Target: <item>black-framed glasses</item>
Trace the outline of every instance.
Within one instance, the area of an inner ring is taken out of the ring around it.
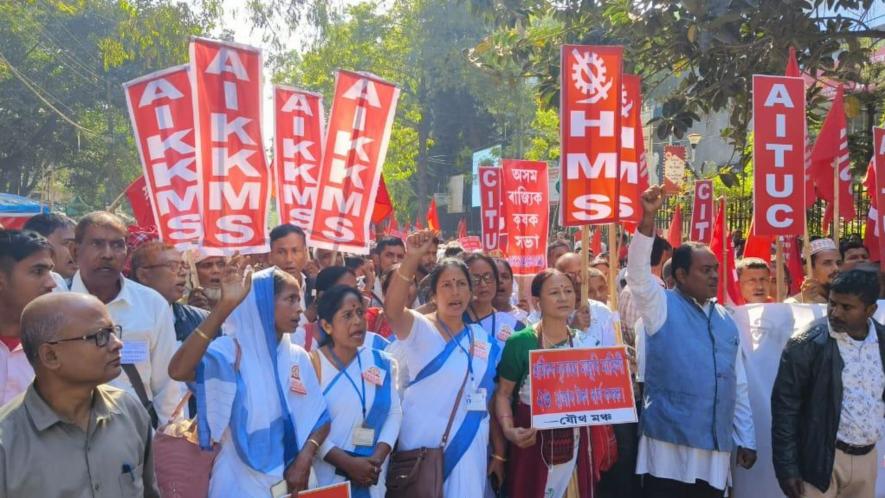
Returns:
[[[69,338],[53,341],[47,341],[48,344],[56,344],[75,341],[87,341],[92,340],[98,348],[104,347],[109,343],[111,334],[115,335],[118,338],[122,337],[122,327],[119,325],[112,325],[114,326],[105,327],[92,334],[84,336]]]
[[[492,284],[495,280],[493,273],[485,273],[480,275],[474,274],[471,275],[471,279],[475,285],[479,285],[483,283],[488,284]]]

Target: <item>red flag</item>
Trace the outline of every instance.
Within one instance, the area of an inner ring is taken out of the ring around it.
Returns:
[[[137,226],[144,227],[156,226],[150,200],[144,175],[140,176],[127,187],[125,194],[130,204]]]
[[[561,96],[560,115],[562,171],[561,184],[561,206],[564,226],[617,222],[619,218],[620,193],[621,111],[623,47],[609,46],[561,45]]]
[[[440,231],[440,224],[435,199],[431,199],[427,209],[426,216],[429,229],[436,231]]]
[[[668,241],[674,249],[682,244],[682,225],[681,204],[676,204],[673,213],[670,225],[668,229],[667,236]]]
[[[503,210],[506,219],[505,224],[508,228],[508,240],[507,255],[514,275],[533,275],[547,267],[546,252],[548,237],[549,200],[547,162],[505,159],[501,170]]]
[[[602,231],[600,227],[596,227],[598,228],[594,229],[592,235],[591,234],[590,249],[594,255],[599,255],[602,251]]]
[[[792,77],[801,77],[801,73],[796,56],[796,49],[793,47],[789,47],[789,52],[788,59],[785,71],[785,76]]]
[[[372,223],[377,224],[381,222],[393,212],[393,206],[386,185],[384,178],[382,173],[379,183],[372,217]]]
[[[420,218],[421,217],[416,217],[416,220],[413,226],[416,231],[425,229],[424,228],[424,226]]]
[[[323,136],[325,130],[322,95],[294,88],[275,85],[273,97],[274,101],[274,126],[275,130],[273,167],[275,184],[275,198],[281,223],[291,223],[308,232],[312,229],[312,221],[317,195],[319,166],[322,160],[324,143]]]
[[[141,180],[146,189],[147,200],[146,213],[137,213],[136,217],[149,218],[148,225],[154,225],[160,239],[181,249],[192,247],[199,243],[202,230],[200,208],[198,200],[200,186],[195,161],[194,115],[188,65],[180,65],[153,73],[124,84],[124,92],[144,174]],[[138,192],[138,203],[143,196]]]
[[[404,225],[402,233],[403,235],[404,236],[400,238],[404,238],[406,237],[412,232],[412,228],[408,222]],[[415,228],[418,229],[418,227]]]
[[[467,237],[468,233],[467,232],[467,227],[466,218],[463,217],[459,220],[457,232],[457,236],[459,239],[465,237]]]
[[[882,216],[881,212],[885,203],[885,174],[879,170],[885,168],[885,128],[873,127],[873,171],[874,175],[868,175],[876,177],[872,180],[873,190],[873,195],[870,195],[871,201],[870,213],[874,219],[872,229],[873,235],[878,237],[876,251],[869,251],[870,256],[877,255],[881,265],[885,270],[885,239],[882,235],[885,224],[885,217]],[[871,227],[869,221],[867,223],[867,230],[869,233]]]
[[[711,239],[711,235],[714,199],[713,198],[713,180],[697,180],[695,183],[695,191],[693,207],[691,215],[689,240],[709,244]]]
[[[839,179],[840,217],[850,219],[856,216],[853,196],[851,190],[851,178],[847,136],[847,127],[844,106],[843,89],[841,85],[837,88],[831,108],[824,122],[813,148],[811,162],[811,171],[818,196],[831,204],[834,199],[834,173],[833,166],[834,162],[838,162]]]
[[[271,183],[271,173],[264,153],[261,126],[263,56],[260,49],[237,44],[199,38],[194,38],[190,44],[190,77],[192,82],[197,158],[197,168],[201,191],[200,200],[203,231],[202,246],[209,254],[225,254],[237,251],[246,254],[268,252],[267,222]]]
[[[727,230],[725,218],[725,200],[721,198],[714,228],[710,248],[719,262],[721,274],[725,274],[725,281],[720,283],[718,295],[718,302],[722,305],[730,304],[739,305],[744,303],[739,288],[735,263],[733,242]]]
[[[799,292],[801,285],[805,278],[804,269],[802,263],[801,251],[798,236],[784,237],[784,252],[787,270],[790,276],[791,286],[789,291],[791,295]]]
[[[743,258],[748,258],[753,257],[760,258],[768,263],[771,259],[771,247],[774,239],[770,236],[758,235],[754,233],[754,222],[751,220],[750,226],[746,238],[743,254]]]

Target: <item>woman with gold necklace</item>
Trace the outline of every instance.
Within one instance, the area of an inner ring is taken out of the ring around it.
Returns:
[[[583,341],[583,335],[569,328],[567,322],[575,308],[576,298],[574,287],[568,276],[558,270],[548,269],[533,277],[531,288],[531,294],[536,308],[541,310],[541,320],[533,326],[513,334],[507,341],[498,366],[498,386],[495,397],[496,413],[506,438],[511,443],[505,480],[506,495],[511,498],[590,498],[594,495],[600,472],[606,470],[616,458],[616,448],[610,428],[587,427],[545,430],[531,429],[529,371],[529,350],[540,349],[591,347]]]

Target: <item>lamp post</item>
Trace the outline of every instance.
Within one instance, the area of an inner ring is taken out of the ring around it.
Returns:
[[[696,178],[700,178],[703,172],[702,170],[700,175],[696,169],[695,170],[696,151],[697,146],[703,138],[702,134],[694,132],[687,134],[687,138],[690,144],[692,153],[691,160],[691,168]]]

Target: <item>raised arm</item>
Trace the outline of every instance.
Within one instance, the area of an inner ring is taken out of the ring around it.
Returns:
[[[248,294],[251,288],[252,269],[247,267],[247,263],[244,257],[235,255],[226,267],[222,282],[222,296],[214,308],[206,318],[188,337],[172,357],[168,367],[169,376],[178,381],[192,381],[195,377],[196,368],[209,346],[211,341],[219,332],[223,323]]]
[[[651,271],[650,259],[655,236],[654,229],[654,221],[657,213],[663,204],[664,196],[662,188],[656,185],[649,188],[641,196],[643,215],[628,249],[627,272],[627,282],[634,301],[642,304],[639,308],[639,315],[642,319],[648,333],[652,335],[660,329],[666,318],[666,296],[664,290],[655,279]]]
[[[414,319],[412,313],[407,307],[412,303],[408,303],[409,289],[414,279],[414,275],[423,256],[434,250],[434,234],[432,230],[422,230],[408,236],[405,242],[406,248],[406,255],[390,282],[384,302],[384,312],[392,329],[399,340],[406,340],[411,330]]]

